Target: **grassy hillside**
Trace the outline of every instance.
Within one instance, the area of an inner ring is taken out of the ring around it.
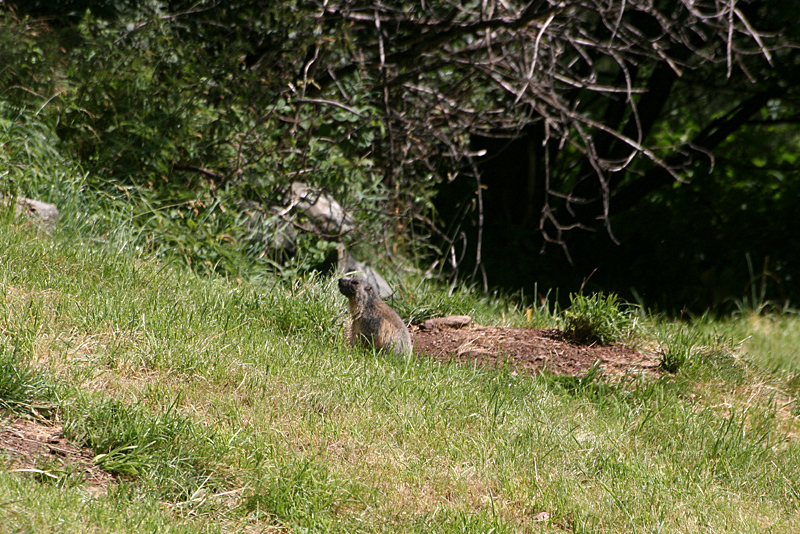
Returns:
[[[677,372],[657,380],[614,383],[595,378],[580,380],[440,364],[414,357],[402,359],[349,348],[344,335],[345,302],[328,279],[257,283],[204,276],[136,255],[123,246],[83,239],[75,231],[45,237],[5,218],[0,227],[0,397],[3,429],[21,418],[62,429],[71,442],[89,448],[96,464],[114,476],[105,488],[85,482],[75,466],[56,458],[22,471],[13,468],[13,457],[5,452],[7,469],[0,470],[0,532],[18,532],[797,532],[800,528],[800,448],[797,423],[800,362],[797,351],[800,322],[794,314],[748,315],[726,320],[699,319],[684,325],[646,318],[638,342],[675,359]],[[424,283],[398,309],[470,312],[486,324],[523,323],[522,311],[463,292],[457,300]],[[537,325],[560,320],[539,310]]]

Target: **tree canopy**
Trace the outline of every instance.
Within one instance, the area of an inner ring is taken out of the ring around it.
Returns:
[[[663,305],[710,304],[743,291],[755,280],[767,281],[772,296],[785,300],[798,294],[791,277],[800,267],[797,238],[789,231],[800,186],[796,166],[800,22],[800,7],[791,2],[614,0],[479,0],[371,2],[360,0],[287,1],[265,7],[255,0],[138,2],[70,0],[56,3],[38,0],[6,3],[3,98],[41,109],[51,120],[60,140],[90,172],[89,186],[166,205],[182,199],[190,209],[148,220],[161,229],[165,220],[208,232],[207,245],[185,253],[218,265],[230,219],[248,200],[266,208],[277,203],[291,181],[301,180],[331,192],[359,214],[362,232],[343,238],[371,250],[414,252],[424,271],[434,266],[488,286],[577,285],[598,269],[594,282],[623,293],[631,287]],[[309,239],[305,249],[326,252],[317,239]],[[689,280],[685,294],[668,290]],[[164,230],[163,239],[180,239]]]

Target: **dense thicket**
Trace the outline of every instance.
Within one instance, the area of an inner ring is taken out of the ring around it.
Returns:
[[[201,268],[241,273],[241,260],[281,269],[308,268],[322,259],[336,238],[385,258],[414,257],[421,268],[440,267],[448,273],[491,286],[575,289],[593,272],[590,283],[666,306],[707,305],[763,287],[754,297],[797,298],[792,276],[800,269],[798,238],[792,227],[800,185],[795,161],[797,101],[799,9],[790,2],[678,2],[569,0],[427,2],[291,1],[265,7],[256,1],[33,1],[10,3],[2,18],[3,69],[0,79],[4,120],[20,122],[35,118],[56,137],[59,150],[86,171],[85,187],[128,207],[143,246],[178,253]],[[285,220],[285,195],[291,181],[302,181],[334,194],[357,218],[360,230],[345,236],[301,234],[296,257],[267,252],[258,236],[270,236]]]

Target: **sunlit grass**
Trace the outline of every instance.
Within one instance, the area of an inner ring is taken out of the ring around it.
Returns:
[[[346,343],[346,304],[330,280],[313,277],[292,282],[257,284],[198,275],[97,244],[77,244],[70,236],[50,238],[4,225],[0,229],[0,340],[13,343],[15,358],[36,374],[20,375],[22,388],[45,376],[52,393],[36,392],[58,403],[57,418],[74,441],[92,449],[97,464],[118,475],[107,496],[92,496],[79,484],[63,488],[6,472],[0,478],[0,510],[0,531],[9,525],[38,532],[60,532],[63,519],[73,518],[74,532],[238,532],[242,531],[351,532],[795,532],[798,528],[800,463],[793,389],[796,316],[788,315],[680,324],[652,319],[640,330],[641,345],[660,352],[672,364],[663,378],[615,383],[598,376],[568,379],[448,365],[414,357],[399,358],[353,349]],[[449,295],[425,283],[395,306],[405,317],[467,312],[486,324],[531,325],[522,307],[508,306],[469,293]],[[539,307],[536,322],[561,320],[546,306]]]
[[[28,476],[0,471],[0,532],[68,533],[99,532],[113,532],[122,534],[159,533],[174,533],[185,534],[201,532],[211,534],[230,532],[223,521],[209,522],[207,517],[178,517],[156,499],[135,499],[121,491],[110,497],[96,497],[80,487],[65,488],[50,484],[39,482]]]

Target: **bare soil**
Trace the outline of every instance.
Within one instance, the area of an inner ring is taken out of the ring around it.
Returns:
[[[545,370],[558,375],[582,376],[594,365],[598,365],[603,374],[612,377],[618,377],[643,374],[653,376],[660,375],[658,356],[623,345],[598,346],[594,345],[582,345],[569,341],[560,330],[552,329],[539,329],[492,327],[471,324],[460,328],[420,325],[410,329],[416,353],[441,361],[497,368],[507,366],[514,372],[521,374],[535,374]]]
[[[0,420],[0,464],[12,472],[27,473],[43,479],[49,479],[55,482],[67,476],[72,481],[82,482],[91,493],[98,495],[107,493],[108,485],[114,477],[93,464],[93,455],[90,450],[78,448],[67,440],[60,425],[47,422],[18,418],[16,419]]]

